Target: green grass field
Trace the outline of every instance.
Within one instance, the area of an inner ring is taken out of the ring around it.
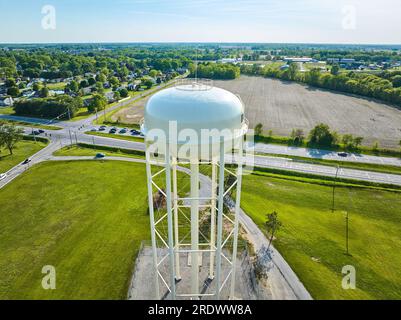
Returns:
[[[274,244],[290,265],[315,299],[401,299],[401,193],[362,188],[337,187],[335,194],[335,213],[331,211],[333,187],[317,184],[281,179],[261,174],[244,176],[242,199],[242,207],[260,227],[264,224],[266,213],[277,211],[283,226],[278,234]],[[356,285],[358,290],[343,290],[341,286],[342,268],[345,264],[355,266],[357,274]],[[345,242],[345,211],[349,212],[350,252],[351,256],[346,255]]]
[[[47,125],[34,123],[22,121],[13,120],[7,119],[8,120],[0,119],[0,122],[5,123],[13,124],[14,125],[27,127],[32,128],[38,128],[48,130],[60,130],[63,128],[53,125]]]
[[[57,162],[45,163],[33,168],[0,191],[0,202],[2,206],[0,218],[0,299],[125,299],[135,257],[141,241],[149,239],[145,169],[145,165],[119,162],[83,162]],[[41,286],[41,270],[44,265],[52,265],[56,267],[57,290],[44,290]]]
[[[0,174],[9,170],[13,167],[40,150],[46,146],[46,143],[37,141],[39,142],[27,141],[23,140],[18,142],[13,152],[13,155],[10,155],[8,150],[4,148],[0,148]]]
[[[97,153],[103,153],[107,156],[127,157],[134,158],[139,158],[144,159],[144,156],[134,155],[136,154],[130,154],[121,150],[116,149],[115,151],[113,150],[105,150],[101,148],[91,148],[80,146],[74,145],[72,146],[68,146],[58,150],[57,151],[53,153],[53,155],[58,156],[96,156]]]
[[[108,133],[98,132],[87,131],[85,134],[97,136],[113,138],[115,139],[131,141],[144,143],[144,138],[135,137],[133,136],[129,136],[117,134],[112,134]]]
[[[11,115],[15,113],[13,107],[0,107],[0,114],[9,115]]]

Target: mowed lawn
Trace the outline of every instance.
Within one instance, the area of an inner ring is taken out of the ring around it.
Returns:
[[[9,170],[13,167],[32,155],[39,151],[47,145],[42,142],[38,142],[22,140],[16,144],[15,148],[13,151],[13,156],[9,153],[8,149],[4,148],[0,148],[0,173],[3,173]]]
[[[368,189],[337,187],[335,194],[336,211],[332,213],[331,208],[333,187],[281,179],[265,176],[249,175],[244,178],[242,198],[242,207],[260,227],[265,221],[265,214],[274,211],[278,212],[283,225],[274,244],[290,265],[315,299],[401,299],[401,193]],[[350,264],[356,268],[356,290],[342,290],[342,267]],[[349,212],[350,252],[351,256],[345,255],[345,211]]]
[[[47,162],[34,167],[7,186],[0,190],[0,299],[125,299],[137,252],[140,246],[141,241],[150,239],[149,222],[147,211],[147,199],[145,166],[141,164],[118,162],[108,162],[81,161],[77,162]],[[44,290],[41,285],[43,275],[41,271],[44,265],[53,265],[56,269],[56,290]]]

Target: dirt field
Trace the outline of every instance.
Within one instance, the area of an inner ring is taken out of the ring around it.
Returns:
[[[367,98],[361,98],[309,87],[294,83],[287,83],[277,80],[243,76],[239,79],[228,81],[214,81],[215,86],[223,88],[240,95],[246,107],[246,115],[253,128],[258,122],[262,123],[266,131],[271,129],[275,135],[289,135],[294,127],[303,129],[306,133],[319,122],[327,123],[331,128],[336,130],[341,134],[349,133],[364,137],[364,145],[371,145],[378,140],[381,147],[397,147],[401,137],[401,110]],[[134,104],[131,108],[122,110],[114,115],[112,119],[132,123],[137,123],[143,116],[144,106],[147,100],[145,99]]]

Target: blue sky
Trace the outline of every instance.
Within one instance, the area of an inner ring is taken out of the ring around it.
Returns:
[[[277,42],[340,43],[378,43],[401,44],[401,4],[399,0],[216,0],[43,0],[0,0],[0,43],[17,42]],[[41,23],[44,16],[41,11],[44,5],[53,5],[56,11],[56,30],[43,30]]]

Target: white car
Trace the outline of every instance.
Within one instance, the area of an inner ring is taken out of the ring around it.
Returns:
[[[1,173],[0,176],[0,181],[6,178],[7,176],[7,174],[5,173]]]

